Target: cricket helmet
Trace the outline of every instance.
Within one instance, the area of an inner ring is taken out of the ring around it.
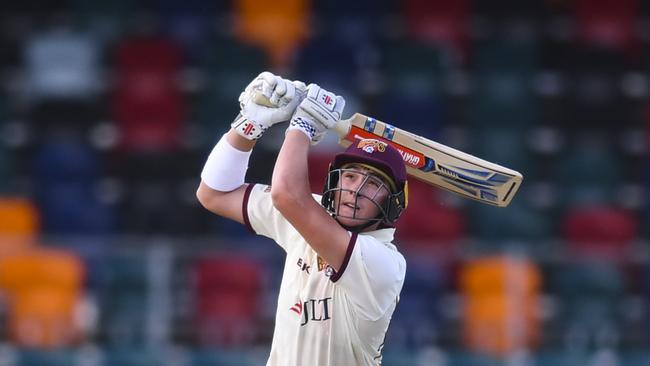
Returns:
[[[337,154],[330,165],[328,177],[325,183],[322,201],[322,205],[333,215],[336,211],[334,205],[334,193],[337,189],[340,173],[336,174],[336,172],[351,164],[359,164],[366,168],[387,182],[390,189],[390,194],[383,203],[375,202],[380,209],[380,216],[374,221],[379,221],[386,226],[393,227],[396,221],[407,206],[408,196],[408,189],[406,168],[401,154],[398,150],[386,142],[376,139],[362,139],[352,143],[344,152]]]

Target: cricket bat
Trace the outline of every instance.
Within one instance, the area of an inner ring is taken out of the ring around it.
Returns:
[[[504,207],[509,204],[522,183],[523,177],[519,172],[485,160],[395,127],[391,125],[360,113],[355,113],[351,118],[342,120],[336,125],[335,132],[340,136],[339,145],[346,147],[359,140],[369,138],[381,140],[395,147],[402,155],[409,176],[417,179],[427,184],[445,189],[461,196],[499,207]],[[256,99],[257,104],[272,105],[263,95],[257,94]]]

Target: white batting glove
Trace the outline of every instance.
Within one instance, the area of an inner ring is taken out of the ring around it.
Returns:
[[[284,79],[269,72],[263,72],[254,79],[239,96],[240,108],[240,113],[231,125],[234,130],[245,138],[251,140],[258,139],[270,127],[275,124],[288,121],[291,117],[299,103],[303,100],[306,93],[306,85],[299,81],[292,81]],[[262,94],[269,102],[267,106],[259,103],[255,99],[256,94]]]
[[[310,138],[312,146],[318,144],[326,134],[328,130],[334,128],[340,120],[345,104],[345,100],[342,96],[338,96],[322,88],[316,84],[309,84],[306,98],[300,103],[293,116],[287,131],[296,129],[306,134]]]

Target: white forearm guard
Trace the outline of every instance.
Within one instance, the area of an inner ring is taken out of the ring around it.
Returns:
[[[228,143],[225,134],[215,146],[209,156],[205,164],[201,174],[201,178],[206,185],[215,190],[225,192],[233,191],[243,185],[245,181],[245,176],[248,166],[251,151],[242,151],[238,150]]]

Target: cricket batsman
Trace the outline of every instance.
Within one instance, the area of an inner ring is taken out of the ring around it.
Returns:
[[[205,208],[216,214],[242,223],[255,233],[273,239],[287,253],[278,300],[272,346],[266,366],[335,366],[380,365],[386,332],[403,284],[406,266],[404,258],[392,243],[395,223],[407,205],[407,187],[406,170],[400,153],[389,145],[374,139],[359,140],[333,158],[321,197],[311,193],[308,177],[308,154],[310,146],[318,143],[339,121],[345,105],[345,99],[314,84],[307,86],[303,82],[287,80],[266,71],[252,81],[240,95],[240,113],[209,155],[201,175],[202,180],[197,192],[198,199]],[[273,172],[271,186],[244,182],[252,147],[270,126],[290,121]],[[272,107],[255,104],[255,92],[261,93],[271,101]]]

